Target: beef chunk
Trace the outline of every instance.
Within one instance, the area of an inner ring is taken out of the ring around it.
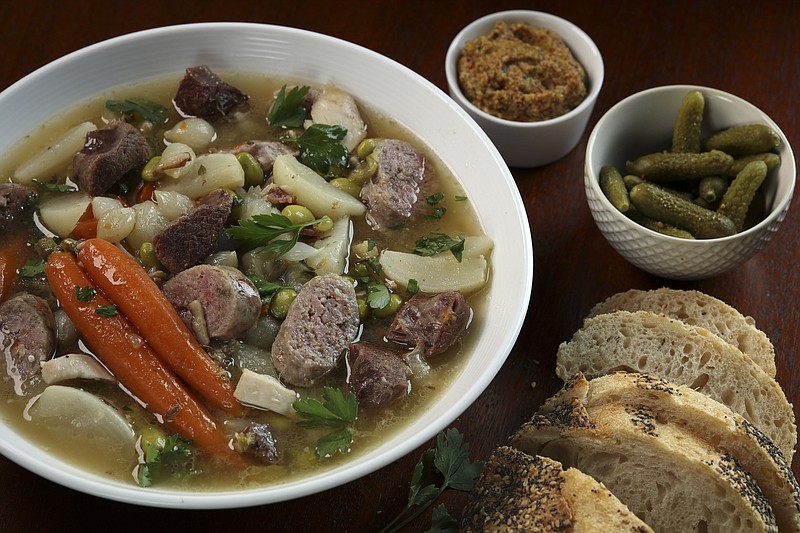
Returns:
[[[168,225],[154,236],[153,241],[155,252],[159,260],[168,270],[174,274],[198,264],[206,257],[215,250],[217,241],[231,212],[233,200],[229,194],[220,189],[213,192],[202,198],[193,209]]]
[[[337,366],[341,356],[355,338],[360,320],[354,287],[351,282],[335,274],[313,277],[300,290],[279,330],[272,347],[273,364],[284,381],[295,386],[310,386]]]
[[[350,386],[360,405],[367,407],[384,407],[397,402],[409,394],[410,388],[410,369],[402,359],[400,354],[376,346],[358,343],[350,346],[351,373],[349,378]]]
[[[200,303],[206,333],[209,337],[224,340],[236,338],[242,335],[254,325],[258,319],[261,308],[261,301],[258,291],[250,279],[235,268],[222,266],[199,264],[175,275],[163,287],[164,294],[176,309],[189,328],[193,329],[193,320],[199,320],[191,311],[191,304],[196,301]]]
[[[388,339],[405,345],[416,345],[421,342],[425,344],[426,355],[433,355],[443,352],[455,343],[466,328],[470,317],[470,310],[463,295],[457,291],[448,291],[431,297],[416,295],[407,301],[396,315],[387,334]]]
[[[32,198],[37,194],[33,188],[18,184],[10,183],[0,183],[0,223],[14,219],[25,207]]]
[[[98,196],[103,194],[129,171],[142,169],[149,159],[149,153],[147,141],[137,128],[125,122],[116,121],[103,128],[87,133],[84,148],[73,157],[73,166],[80,189],[91,196]]]
[[[41,363],[53,354],[56,341],[54,316],[46,301],[31,294],[21,293],[0,305],[0,348],[5,358],[7,375],[13,380],[15,392],[21,396],[27,395],[41,380]]]
[[[185,75],[180,84],[174,99],[174,104],[183,115],[203,118],[209,120],[218,119],[228,114],[238,106],[247,102],[249,97],[237,88],[223,81],[204,64],[186,69]]]
[[[378,162],[378,168],[375,175],[361,190],[361,199],[367,207],[367,219],[375,230],[396,228],[402,225],[411,217],[419,213],[426,206],[425,197],[429,195],[434,177],[432,168],[428,166],[424,156],[410,144],[404,141],[388,139],[381,142],[375,149]]]
[[[275,440],[268,425],[254,422],[250,422],[248,426],[241,432],[236,434],[234,442],[237,449],[262,464],[273,464],[281,462],[281,457]]]

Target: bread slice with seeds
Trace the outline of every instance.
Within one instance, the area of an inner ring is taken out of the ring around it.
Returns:
[[[547,456],[562,463],[566,467],[574,467],[600,481],[634,513],[657,532],[709,532],[744,533],[777,531],[773,513],[767,500],[756,483],[733,457],[716,449],[680,425],[660,420],[646,406],[626,406],[616,403],[587,408],[579,399],[562,394],[560,400],[549,402],[509,440],[508,445],[526,453]]]
[[[582,374],[577,374],[570,379],[559,394],[550,399],[542,409],[546,411],[554,411],[559,404],[576,400],[582,404],[590,411],[597,406],[607,404],[643,406],[651,410],[657,420],[682,425],[684,429],[698,436],[714,447],[731,455],[759,486],[772,507],[779,532],[800,532],[800,488],[789,465],[780,450],[762,433],[740,415],[707,396],[687,387],[674,384],[646,374],[619,372],[587,381]]]
[[[586,319],[582,328],[575,333],[570,341],[560,344],[557,356],[556,374],[565,381],[580,371],[589,379],[620,370],[650,374],[674,383],[695,389],[722,403],[748,420],[776,444],[790,463],[797,440],[795,420],[792,408],[779,384],[739,350],[705,329],[647,311],[616,311]]]
[[[677,319],[689,324],[703,327],[737,348],[752,359],[771,377],[776,376],[775,354],[774,347],[765,333],[757,328],[752,317],[742,315],[739,311],[717,298],[696,290],[680,290],[663,287],[655,290],[639,290],[635,289],[616,294],[597,304],[590,311],[588,317],[620,310],[633,311],[649,311]]]
[[[644,533],[654,531],[632,513],[604,486],[589,476],[573,468],[564,470],[558,462],[545,457],[529,455],[509,447],[501,446],[489,458],[473,490],[463,511],[460,531],[465,533],[492,532],[514,532],[518,531],[604,533],[629,532]]]

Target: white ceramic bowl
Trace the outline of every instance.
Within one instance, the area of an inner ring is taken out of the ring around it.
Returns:
[[[24,134],[65,107],[109,88],[170,73],[181,75],[186,67],[204,63],[219,71],[232,70],[270,73],[315,84],[333,81],[360,101],[393,117],[438,150],[438,154],[460,180],[481,217],[485,232],[494,239],[493,270],[483,325],[474,348],[460,374],[427,411],[378,446],[339,467],[303,479],[258,489],[227,492],[196,493],[148,488],[113,481],[79,469],[52,456],[16,433],[0,419],[0,452],[23,467],[60,484],[104,498],[152,506],[208,509],[250,506],[291,499],[328,489],[371,473],[419,447],[452,422],[479,396],[501,367],[517,338],[528,307],[533,273],[532,245],[526,212],[508,167],[484,133],[447,95],[420,76],[397,63],[367,49],[334,38],[290,28],[254,24],[212,23],[161,28],[123,36],[77,51],[39,69],[0,94],[0,115],[10,127],[0,128],[0,150],[6,150]]]
[[[510,167],[538,167],[554,162],[569,153],[578,143],[585,130],[604,80],[604,66],[602,57],[597,47],[587,34],[570,22],[554,15],[535,11],[513,10],[487,15],[471,23],[458,33],[449,46],[445,61],[445,69],[449,93],[476,121],[490,137]],[[467,99],[461,90],[458,79],[457,63],[465,43],[489,32],[498,21],[527,23],[557,32],[584,68],[588,77],[587,97],[574,109],[558,118],[537,122],[517,122],[496,117],[478,108]]]
[[[598,121],[588,140],[585,163],[585,191],[594,220],[609,243],[629,261],[644,271],[669,279],[692,280],[708,278],[728,271],[752,257],[775,233],[787,212],[792,198],[796,176],[795,160],[788,140],[778,126],[765,114],[749,102],[728,93],[711,88],[686,85],[677,85],[653,88],[631,95],[614,106]],[[688,240],[667,236],[647,229],[634,222],[614,208],[600,189],[598,178],[602,165],[613,165],[624,174],[625,162],[646,154],[669,149],[676,114],[683,97],[691,90],[700,90],[705,98],[705,113],[702,132],[703,136],[730,126],[752,123],[768,124],[781,136],[782,143],[778,151],[781,158],[781,165],[769,174],[763,186],[769,215],[761,222],[748,230],[729,237],[703,240]]]

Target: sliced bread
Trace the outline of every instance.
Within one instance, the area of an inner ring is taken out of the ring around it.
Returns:
[[[635,289],[616,294],[594,306],[589,313],[589,317],[619,310],[634,311],[649,311],[677,319],[689,324],[703,327],[738,348],[752,359],[771,377],[775,377],[776,372],[774,347],[766,334],[757,328],[752,317],[742,315],[739,311],[719,299],[695,290],[678,290],[665,287],[648,291]]]
[[[620,370],[650,374],[671,382],[695,389],[724,404],[753,424],[776,444],[790,463],[792,458],[797,439],[794,413],[780,386],[747,356],[706,329],[646,311],[616,311],[586,319],[582,328],[575,333],[570,341],[560,344],[557,356],[556,374],[565,381],[580,371],[589,379]]]
[[[685,429],[733,457],[744,470],[748,472],[761,489],[772,507],[779,531],[800,533],[800,489],[790,467],[780,450],[754,426],[722,404],[701,393],[687,387],[674,384],[646,374],[619,372],[587,381],[582,374],[577,374],[570,379],[559,394],[550,399],[543,407],[541,411],[554,411],[560,403],[576,400],[590,410],[597,406],[607,404],[618,404],[630,406],[643,406],[651,410],[657,420],[680,425]]]
[[[729,454],[722,453],[678,424],[660,421],[647,407],[608,404],[587,408],[576,398],[562,397],[562,401],[548,403],[547,411],[541,410],[510,439],[508,445],[527,453],[551,457],[567,467],[574,467],[600,481],[633,512],[657,532],[773,532],[777,530],[770,505],[757,485]]]
[[[521,532],[525,531],[605,533],[622,532],[652,532],[651,528],[632,513],[600,483],[589,476],[573,468],[564,470],[558,462],[545,457],[533,456],[509,447],[501,446],[489,458],[469,498],[462,515],[460,531],[467,533],[490,532]]]

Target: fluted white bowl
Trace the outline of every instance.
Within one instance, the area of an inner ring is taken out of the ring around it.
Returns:
[[[480,217],[485,233],[493,239],[492,276],[477,337],[460,372],[427,409],[388,436],[383,442],[336,467],[303,478],[258,488],[210,492],[141,488],[86,471],[56,457],[18,433],[5,421],[0,419],[0,453],[33,472],[68,487],[100,497],[149,506],[204,509],[242,507],[292,499],[341,485],[377,470],[424,444],[469,407],[494,377],[511,351],[526,315],[533,278],[533,251],[527,215],[510,171],[493,145],[476,123],[442,91],[416,73],[375,52],[332,37],[291,28],[257,24],[209,23],[160,28],[122,36],[82,49],[46,65],[0,93],[0,114],[6,127],[0,128],[0,151],[6,150],[26,133],[66,107],[111,88],[175,73],[178,80],[186,67],[206,63],[212,70],[266,73],[311,84],[336,83],[363,104],[387,114],[433,147],[463,186]]]
[[[675,85],[653,88],[631,95],[615,105],[598,121],[588,139],[585,162],[585,191],[592,215],[599,229],[614,249],[638,268],[661,277],[678,280],[694,280],[708,278],[729,271],[754,256],[771,238],[778,229],[790,206],[796,179],[796,168],[792,149],[786,137],[774,121],[754,105],[734,95],[712,88],[688,85]],[[760,223],[740,233],[723,238],[690,240],[668,236],[648,229],[636,223],[613,207],[600,188],[599,173],[602,166],[613,165],[624,174],[625,162],[646,154],[669,149],[676,115],[683,97],[692,90],[699,90],[705,97],[704,135],[735,125],[755,123],[767,124],[780,135],[782,142],[778,150],[781,160],[780,166],[769,174],[763,186],[768,214]]]

